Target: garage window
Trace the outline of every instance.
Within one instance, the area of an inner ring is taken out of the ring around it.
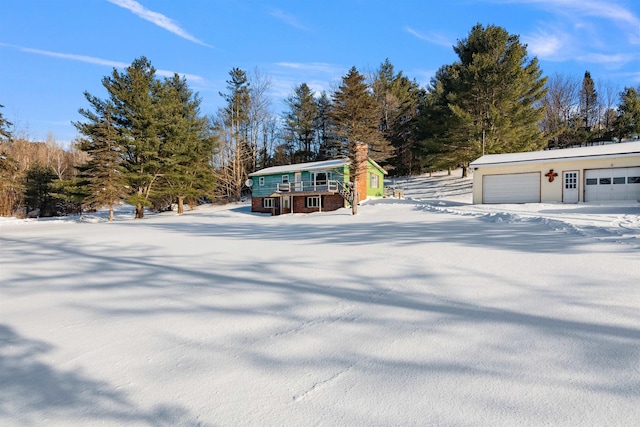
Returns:
[[[589,178],[587,179],[586,180],[586,185],[597,185],[597,178]]]
[[[625,184],[626,182],[626,178],[624,177],[614,177],[613,180],[613,184]]]
[[[628,177],[628,183],[631,184],[640,184],[640,176],[635,176],[631,177]]]
[[[599,184],[602,185],[607,185],[611,184],[611,178],[600,178],[599,180]]]

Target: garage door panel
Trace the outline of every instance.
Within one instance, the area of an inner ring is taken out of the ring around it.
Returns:
[[[616,168],[585,170],[585,201],[630,200],[640,200],[640,167],[632,167],[630,168]]]
[[[521,173],[523,174],[483,175],[483,203],[491,204],[500,203],[536,203],[540,202],[540,173]]]

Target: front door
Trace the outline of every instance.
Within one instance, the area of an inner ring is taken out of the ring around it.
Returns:
[[[295,191],[303,191],[302,175],[301,172],[296,172],[294,173]]]
[[[563,203],[578,203],[579,199],[578,186],[578,171],[570,171],[568,172],[563,172]]]

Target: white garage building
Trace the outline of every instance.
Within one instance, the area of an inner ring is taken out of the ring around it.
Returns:
[[[470,164],[473,174],[473,204],[559,202],[570,203],[611,200],[640,200],[640,141],[620,143],[611,143],[595,146],[533,152],[487,155],[483,156]]]

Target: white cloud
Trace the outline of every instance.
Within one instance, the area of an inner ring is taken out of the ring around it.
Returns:
[[[637,59],[637,55],[621,54],[616,54],[588,53],[578,58],[578,59],[585,62],[605,65],[608,68],[615,69],[635,59]]]
[[[83,55],[72,54],[56,52],[19,46],[4,43],[0,43],[0,46],[10,47],[24,52],[63,59],[99,65],[120,69],[124,69],[132,64],[129,63],[109,60]],[[189,74],[177,72],[177,74],[186,78],[190,82],[202,83],[206,80],[199,75]],[[165,70],[156,70],[157,75],[165,77],[172,77],[176,72]]]
[[[160,13],[147,9],[135,0],[106,0],[115,5],[121,7],[130,11],[141,18],[150,22],[180,37],[206,47],[212,47],[188,33],[183,29],[172,19]]]
[[[279,9],[271,9],[269,13],[271,16],[279,20],[292,27],[303,30],[308,30],[309,28],[302,24],[297,17]]]
[[[293,93],[295,88],[305,82],[314,92],[317,95],[324,91],[328,93],[332,92],[332,85],[340,80],[343,74],[347,72],[346,68],[320,62],[305,63],[287,62],[274,63],[274,68],[269,70],[272,85],[270,92],[276,100],[276,102],[281,102]]]
[[[279,62],[279,63],[274,64],[279,67],[297,70],[301,71],[321,73],[329,74],[333,74],[340,73],[344,71],[343,69],[332,65],[327,63],[316,62],[310,63]]]
[[[409,27],[404,27],[405,31],[411,34],[415,37],[421,40],[434,44],[450,48],[456,44],[447,37],[442,34],[434,32],[430,32],[427,34],[421,33],[414,29]]]
[[[567,53],[567,45],[562,41],[565,37],[558,34],[552,34],[547,32],[539,31],[536,34],[528,36],[523,36],[523,42],[527,44],[527,49],[529,54],[536,56],[542,59],[549,60],[559,59],[559,56]]]
[[[631,43],[640,44],[640,18],[632,11],[613,1],[589,0],[496,0],[505,3],[535,4],[541,6],[550,12],[555,14],[562,15],[567,18],[575,21],[584,18],[596,18],[599,20],[608,20],[613,22],[624,32]],[[584,25],[581,21],[578,25]]]
[[[124,68],[131,64],[128,64],[123,62],[107,60],[88,56],[55,52],[6,44],[0,42],[0,46],[12,47],[21,51],[40,55],[53,57],[94,64],[107,66],[117,68]]]

